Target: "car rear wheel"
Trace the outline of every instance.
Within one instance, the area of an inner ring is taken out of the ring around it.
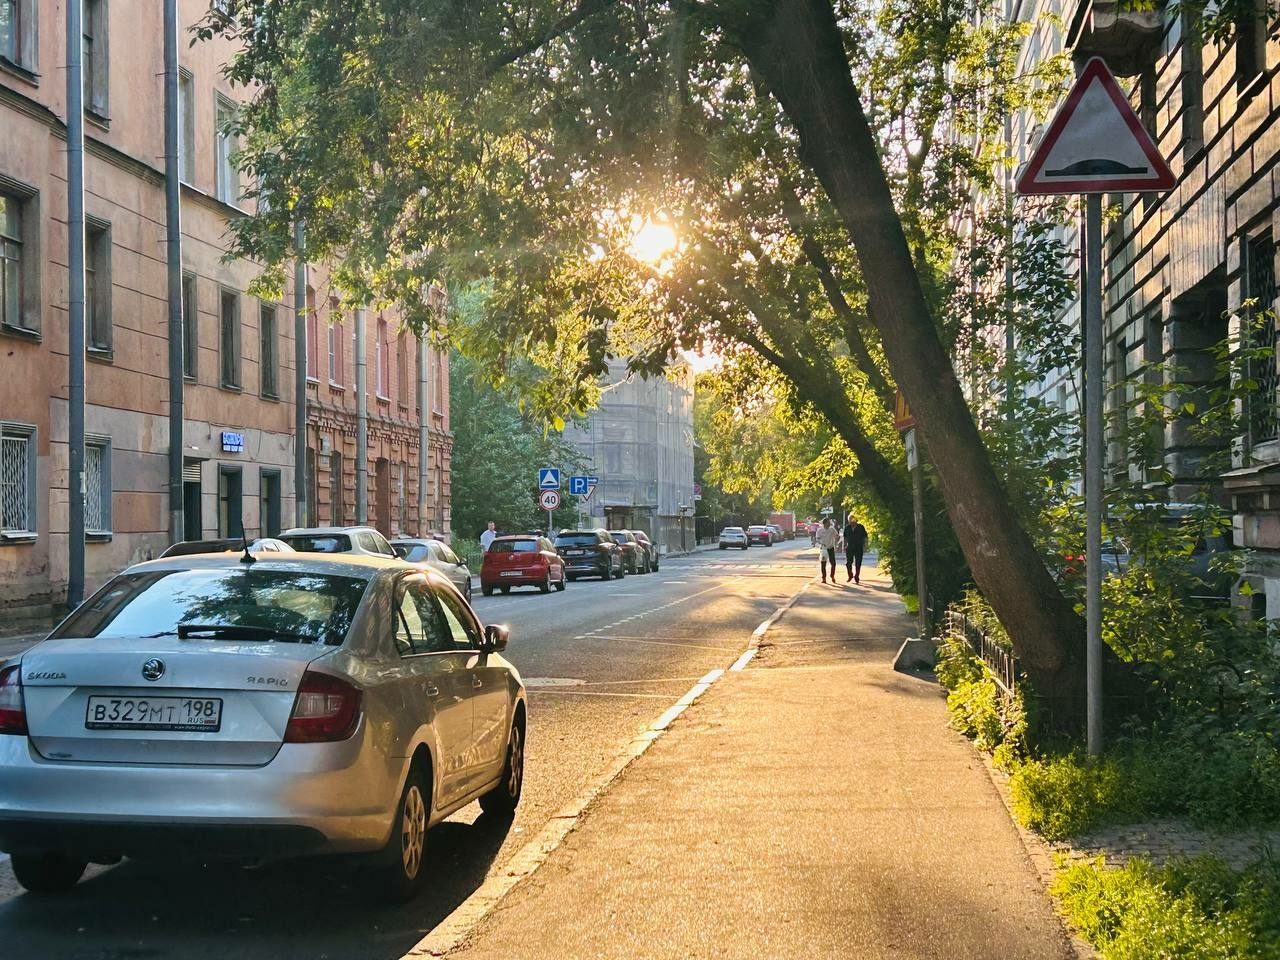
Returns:
[[[566,587],[566,581],[569,579],[566,573],[562,570],[560,579],[556,583],[555,587],[557,591],[564,591]]]
[[[722,543],[718,546],[720,550],[726,550],[727,548],[727,544]]]
[[[381,881],[387,897],[391,902],[402,903],[412,898],[420,888],[425,872],[423,868],[430,808],[430,791],[421,769],[415,765],[411,770],[398,805],[391,835],[381,855]]]
[[[503,585],[499,587],[501,593],[505,595],[509,593],[510,589],[510,585]]]
[[[501,782],[492,790],[478,799],[483,812],[491,815],[508,817],[513,815],[521,797],[523,781],[524,749],[524,731],[519,718],[512,725]]]
[[[493,593],[493,587],[489,585],[482,585],[481,591],[484,596],[491,596]]]
[[[616,579],[623,579],[626,575],[626,563],[624,559],[619,565],[618,569],[615,575]]]
[[[48,894],[65,892],[75,886],[87,867],[87,861],[73,859],[64,855],[52,853],[40,855],[20,854],[11,854],[11,868],[20,885],[32,893]]]
[[[552,588],[551,575],[550,569],[548,568],[544,581],[539,586],[540,592],[545,594],[550,592]]]

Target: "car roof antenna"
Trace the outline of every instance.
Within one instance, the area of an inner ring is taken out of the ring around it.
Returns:
[[[244,525],[242,523],[242,539],[244,552],[240,560],[241,563],[252,564],[256,562],[256,558],[254,558],[250,552]]]

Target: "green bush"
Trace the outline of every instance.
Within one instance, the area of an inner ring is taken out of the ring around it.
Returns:
[[[973,652],[967,641],[961,637],[949,635],[942,639],[937,651],[935,676],[948,692],[947,703],[952,726],[973,740],[979,749],[992,754],[997,765],[1008,770],[1023,752],[1026,720],[1021,700],[1004,696],[984,664]]]
[[[1178,861],[1159,869],[1146,860],[1136,859],[1119,869],[1106,869],[1101,858],[1091,863],[1075,863],[1058,873],[1051,891],[1060,898],[1069,918],[1105,960],[1149,960],[1155,958],[1271,960],[1280,955],[1280,876],[1273,861],[1264,861],[1241,872],[1232,871],[1222,860],[1208,856]]]

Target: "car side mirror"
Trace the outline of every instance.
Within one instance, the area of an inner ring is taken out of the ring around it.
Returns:
[[[481,647],[482,652],[488,653],[493,652],[500,652],[506,649],[509,639],[509,629],[506,625],[490,624],[485,627],[484,642]]]

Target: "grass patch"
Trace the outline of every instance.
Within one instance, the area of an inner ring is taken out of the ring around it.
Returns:
[[[1280,955],[1280,873],[1275,862],[1268,859],[1237,873],[1216,857],[1204,856],[1156,867],[1146,860],[1134,859],[1123,868],[1109,869],[1101,861],[1073,864],[1059,872],[1051,890],[1060,899],[1071,922],[1106,960],[1150,960],[1156,958],[1196,958],[1200,960],[1272,960]]]

